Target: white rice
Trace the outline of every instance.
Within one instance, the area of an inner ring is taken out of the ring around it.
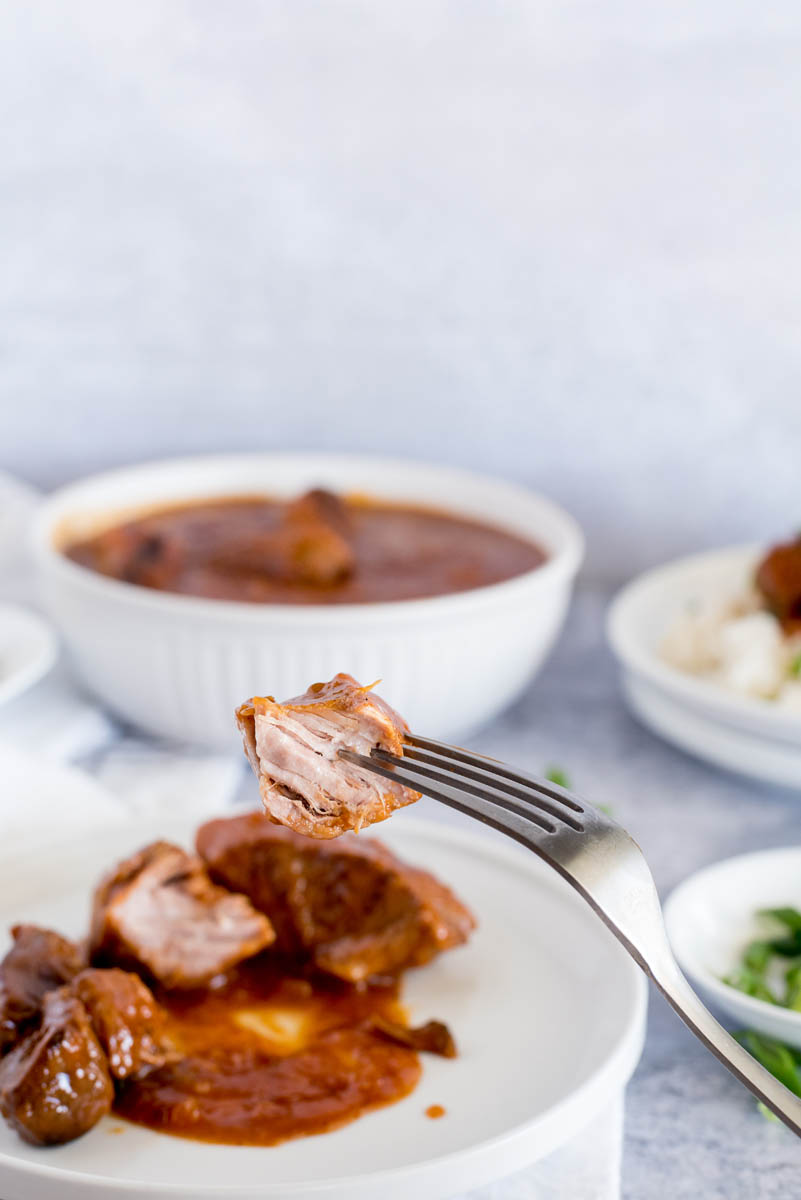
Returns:
[[[724,600],[696,601],[676,619],[663,640],[660,650],[663,659],[682,671],[711,680],[734,692],[770,701],[801,715],[801,676],[797,674],[801,652],[801,635],[787,636],[776,618],[762,607],[758,593],[746,590],[740,595]]]

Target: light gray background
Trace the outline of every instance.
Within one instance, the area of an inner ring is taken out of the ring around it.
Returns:
[[[106,464],[180,451],[244,447],[365,448],[478,464],[540,486],[570,506],[591,534],[590,571],[613,578],[687,548],[778,533],[801,523],[800,470],[801,264],[801,9],[796,0],[676,0],[662,7],[637,0],[284,0],[169,0],[5,0],[0,41],[0,463],[46,486]]]
[[[609,582],[686,549],[778,533],[801,526],[801,137],[801,7],[796,0],[676,0],[661,6],[641,0],[319,0],[195,0],[5,0],[0,17],[0,464],[46,487],[99,467],[167,453],[230,448],[338,448],[392,451],[483,467],[542,487],[573,509],[590,535],[589,573],[606,581],[599,591],[583,591],[556,656],[530,694],[476,741],[478,748],[540,771],[549,760],[567,767],[578,790],[609,804],[642,842],[663,892],[702,863],[741,851],[799,840],[798,797],[727,776],[684,757],[637,727],[623,709],[601,628]],[[625,1200],[782,1200],[798,1191],[800,1145],[756,1114],[752,1102],[654,997],[645,1056],[628,1094]]]

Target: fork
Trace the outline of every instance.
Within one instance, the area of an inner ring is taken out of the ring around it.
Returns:
[[[550,865],[581,895],[650,978],[692,1032],[756,1097],[795,1133],[801,1137],[801,1100],[758,1063],[723,1027],[704,1006],[679,969],[669,944],[654,881],[640,847],[619,824],[563,787],[484,756],[408,733],[403,739],[403,758],[376,749],[368,756],[341,748],[338,755],[379,775],[423,793],[512,837]]]

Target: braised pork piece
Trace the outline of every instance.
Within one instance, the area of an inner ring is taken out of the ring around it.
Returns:
[[[316,967],[352,983],[426,963],[441,952],[465,942],[476,923],[468,910],[447,887],[426,872],[401,863],[381,842],[349,834],[335,840],[320,843],[273,824],[264,814],[256,813],[209,822],[199,829],[196,846],[214,880],[248,896],[257,909],[269,914],[278,936],[278,947],[287,953],[309,956]]]
[[[205,985],[215,976],[270,945],[275,935],[268,918],[255,910],[244,896],[236,895],[212,884],[200,859],[167,842],[156,842],[116,866],[95,892],[90,935],[90,955],[94,965],[118,965],[142,969],[167,987],[196,987]]]
[[[280,704],[271,697],[255,697],[239,707],[236,714],[248,759],[257,777],[264,809],[274,821],[313,838],[334,838],[348,830],[354,831],[387,818],[393,811],[418,800],[421,794],[337,756],[344,748],[366,756],[378,748],[400,757],[403,753],[403,735],[409,730],[402,718],[369,687],[362,687],[352,676],[340,673],[327,683],[314,683],[305,694]]]
[[[48,992],[73,979],[86,965],[85,955],[82,949],[56,932],[28,924],[20,924],[12,928],[13,945],[0,963],[0,1054],[10,1047],[27,1028],[40,1017],[43,1001]]]
[[[90,968],[78,975],[72,984],[74,993],[83,1004],[88,1014],[93,1028],[106,1056],[111,1074],[117,1081],[131,1078],[175,1060],[176,1056],[167,1039],[164,1016],[151,991],[136,974],[116,968],[102,969]]]
[[[259,496],[223,497],[170,506],[144,513],[65,547],[65,554],[75,562],[115,579],[159,590],[217,599],[258,603],[303,604],[357,604],[407,600],[460,592],[508,580],[540,566],[546,558],[540,547],[508,531],[450,513],[372,501],[362,497],[344,497],[316,488],[291,502]]]
[[[787,634],[801,630],[801,535],[793,541],[773,547],[761,562],[757,570],[756,584],[764,599],[767,607],[782,624]]]
[[[348,540],[350,522],[346,508],[339,497],[322,489],[315,489],[284,506],[279,520],[273,528],[245,530],[229,539],[215,551],[211,561],[214,567],[237,575],[252,576],[264,573],[287,584],[324,588],[340,583],[352,575],[355,567],[354,551]]]
[[[73,1140],[91,1129],[102,1116],[110,1111],[114,1092],[107,1061],[84,1006],[68,984],[46,993],[41,1026],[24,1036],[0,1062],[0,1113],[24,1140],[40,1146]]]
[[[390,1041],[417,1051],[430,1053],[447,1058],[456,1058],[458,1053],[454,1039],[448,1027],[442,1021],[432,1020],[418,1027],[410,1027],[382,1016],[375,1016],[371,1022],[371,1029]]]

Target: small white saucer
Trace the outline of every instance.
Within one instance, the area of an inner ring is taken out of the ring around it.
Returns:
[[[737,968],[746,944],[762,935],[757,915],[760,909],[788,906],[801,908],[801,845],[743,855],[720,862],[692,875],[674,890],[664,907],[665,922],[674,953],[684,972],[713,1003],[746,1029],[751,1029],[801,1048],[801,1014],[751,997],[723,983],[722,977]]]

